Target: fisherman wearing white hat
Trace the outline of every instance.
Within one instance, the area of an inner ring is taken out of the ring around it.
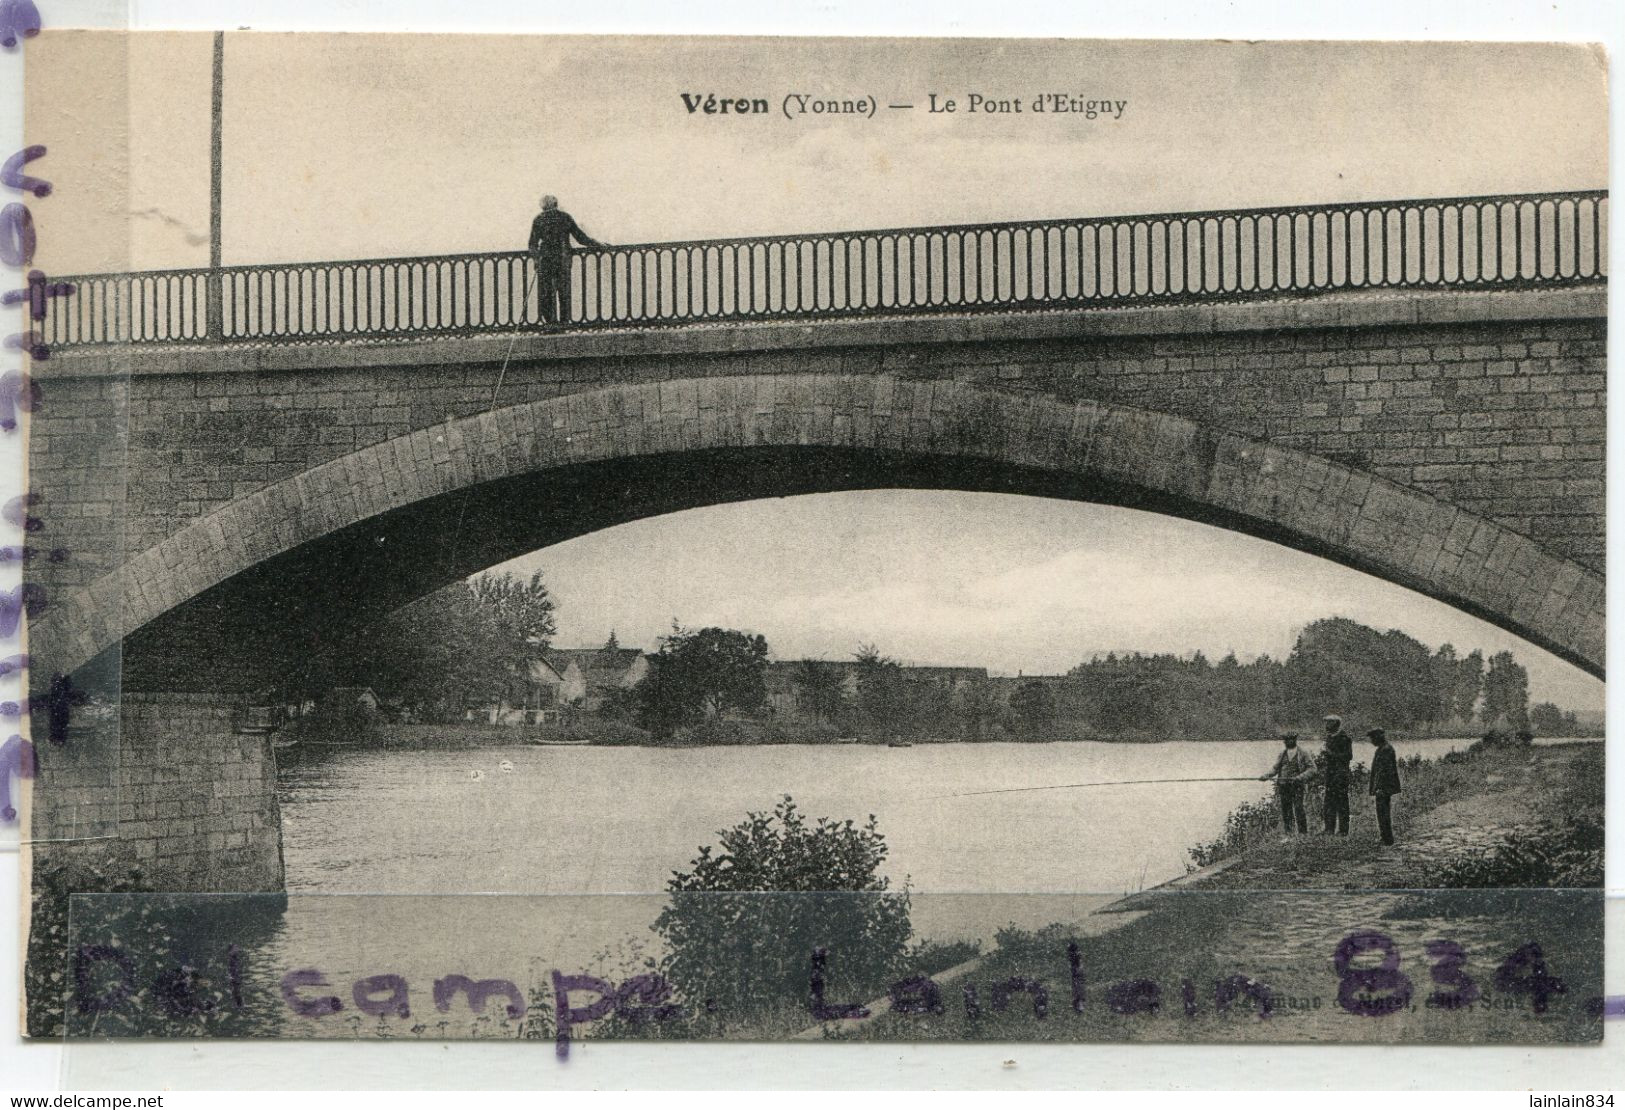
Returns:
[[[1352,741],[1343,731],[1341,718],[1335,714],[1324,717],[1325,741],[1321,755],[1324,765],[1324,835],[1348,836],[1349,816],[1349,770],[1353,755]]]

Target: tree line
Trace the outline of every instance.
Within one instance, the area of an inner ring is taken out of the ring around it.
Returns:
[[[436,722],[460,720],[468,705],[522,697],[530,682],[529,665],[546,650],[556,632],[556,605],[539,571],[527,577],[507,572],[457,582],[401,608],[346,639],[319,650],[273,694],[291,702],[319,702],[336,686],[369,687],[383,701],[401,706],[417,720]]]
[[[978,740],[1251,738],[1310,726],[1326,713],[1402,731],[1462,734],[1493,729],[1569,736],[1582,730],[1576,718],[1550,703],[1529,705],[1527,670],[1508,652],[1459,651],[1448,643],[1434,650],[1399,630],[1379,630],[1345,618],[1327,618],[1303,628],[1286,659],[1171,654],[1109,653],[1083,660],[1064,675],[951,682],[927,680],[873,644],[860,645],[848,661],[799,661],[792,668],[793,706],[769,698],[770,647],[763,636],[725,628],[672,628],[652,657],[649,677],[634,689],[609,691],[601,714],[638,726],[656,741],[718,731],[718,721],[732,721],[741,742],[764,738],[760,729],[771,726],[774,739],[893,738]],[[509,572],[456,583],[390,614],[364,631],[316,653],[276,694],[292,701],[318,701],[334,686],[365,686],[420,721],[459,721],[471,704],[523,704],[531,686],[530,668],[556,635],[556,605],[540,573],[522,577]]]
[[[1214,662],[1202,654],[1108,654],[1083,661],[1063,676],[944,683],[919,676],[869,643],[842,666],[809,659],[794,666],[794,732],[849,735],[875,739],[1240,739],[1317,726],[1321,716],[1333,711],[1354,722],[1414,733],[1462,733],[1535,730],[1544,735],[1574,735],[1582,729],[1575,717],[1550,703],[1529,706],[1527,671],[1510,652],[1460,654],[1451,643],[1434,650],[1398,630],[1383,631],[1343,618],[1327,618],[1304,627],[1284,661],[1265,655],[1243,664],[1232,653]],[[655,657],[651,678],[622,697],[614,709],[660,737],[675,736],[725,716],[762,720],[784,715],[784,708],[768,704],[769,646],[762,636],[717,627],[691,631],[676,627]]]
[[[1304,627],[1285,661],[1263,655],[1243,664],[1232,653],[1213,663],[1199,651],[1188,657],[1138,654],[1097,656],[1071,669],[1055,700],[1054,713],[1080,720],[1103,735],[1123,737],[1176,735],[1197,738],[1267,735],[1317,721],[1328,712],[1387,728],[1426,732],[1530,729],[1534,715],[1547,733],[1578,729],[1578,721],[1548,703],[1530,710],[1527,671],[1508,650],[1486,656],[1477,649],[1461,654],[1448,642],[1435,651],[1399,630],[1381,631],[1345,618],[1327,618]]]

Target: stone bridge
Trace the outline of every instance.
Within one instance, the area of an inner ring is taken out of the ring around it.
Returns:
[[[424,593],[530,550],[624,521],[713,503],[858,488],[944,488],[1015,493],[1132,506],[1242,531],[1357,568],[1480,616],[1601,677],[1604,672],[1605,275],[1595,255],[1589,275],[1529,273],[1516,280],[1421,280],[1284,289],[1262,283],[1255,254],[1250,295],[1103,297],[1098,257],[1092,296],[1039,298],[1031,237],[1021,285],[994,272],[989,288],[1012,295],[965,301],[966,282],[982,283],[961,259],[959,303],[753,316],[735,287],[732,312],[674,327],[647,320],[571,328],[409,329],[399,334],[243,336],[228,273],[198,335],[67,342],[34,367],[41,398],[31,418],[30,461],[41,529],[28,575],[45,598],[29,629],[36,676],[121,676],[124,723],[97,758],[41,743],[35,836],[117,832],[154,882],[184,889],[269,889],[282,882],[266,740],[232,733],[230,708],[314,652]],[[587,325],[593,285],[579,273],[571,318]]]

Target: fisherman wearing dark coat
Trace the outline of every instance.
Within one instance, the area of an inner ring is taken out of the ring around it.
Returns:
[[[529,250],[535,262],[542,316],[547,323],[555,325],[568,322],[571,306],[571,282],[570,259],[572,238],[586,246],[603,249],[606,245],[588,236],[568,213],[558,208],[557,198],[548,194],[542,198],[542,211],[534,218],[529,240]]]
[[[1390,846],[1395,843],[1392,826],[1391,797],[1402,792],[1395,749],[1388,743],[1384,729],[1376,728],[1369,731],[1367,735],[1374,747],[1370,779],[1370,793],[1375,799],[1376,812],[1382,843]]]
[[[1344,836],[1348,835],[1349,813],[1348,789],[1349,785],[1349,769],[1353,756],[1352,739],[1343,731],[1341,717],[1329,714],[1325,719],[1325,739],[1322,755],[1324,767],[1324,832],[1327,836],[1334,833]]]

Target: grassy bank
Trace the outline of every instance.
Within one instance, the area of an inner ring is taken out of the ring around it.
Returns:
[[[1227,861],[1232,865],[1205,882],[1229,887],[1298,885],[1332,873],[1351,874],[1363,885],[1434,887],[1550,885],[1535,880],[1544,860],[1553,863],[1557,851],[1586,851],[1587,829],[1596,828],[1596,850],[1584,859],[1566,857],[1561,866],[1544,868],[1562,885],[1587,886],[1601,884],[1601,828],[1603,821],[1603,744],[1591,742],[1536,747],[1479,743],[1436,760],[1401,758],[1400,769],[1403,792],[1393,802],[1399,845],[1394,852],[1373,854],[1369,847],[1377,831],[1364,765],[1355,765],[1350,791],[1350,836],[1346,838],[1294,837],[1283,841],[1278,804],[1271,796],[1233,811],[1220,838],[1191,848],[1192,869]],[[1321,799],[1316,792],[1307,804],[1312,835],[1321,827]],[[1497,856],[1507,863],[1486,870],[1480,864]]]
[[[285,729],[278,737],[296,742],[289,751],[307,750],[315,752],[329,749],[460,750],[542,743],[621,744],[649,743],[649,735],[645,731],[621,722],[586,716],[575,721],[544,725],[493,725],[468,721],[442,724],[372,722],[366,726],[342,729]]]
[[[1481,747],[1451,759],[1405,764],[1396,848],[1379,845],[1362,781],[1349,837],[1281,839],[1274,809],[1242,807],[1219,842],[1197,848],[1218,863],[1177,883],[1120,900],[1086,924],[1060,922],[1038,931],[1006,930],[987,959],[943,997],[942,1012],[928,1016],[884,1012],[865,1024],[825,1026],[825,1035],[873,1039],[1144,1041],[1325,1041],[1525,1043],[1593,1042],[1601,1038],[1603,897],[1601,888],[1602,746],[1576,744],[1536,748]],[[1118,917],[1120,926],[1099,931],[1102,917]]]
[[[829,723],[727,720],[712,722],[662,737],[627,722],[584,715],[566,723],[542,725],[494,725],[472,722],[398,724],[381,721],[349,723],[337,728],[295,722],[282,729],[278,737],[309,747],[395,748],[405,750],[464,749],[529,743],[570,742],[609,746],[698,747],[773,745],[856,745],[885,746],[896,739],[887,737],[845,737]],[[1150,744],[1194,742],[1220,744],[1259,741],[1259,737],[1214,738],[1165,736],[1159,738],[1086,735],[1011,734],[981,741],[952,737],[903,737],[907,745],[918,746],[995,743],[1046,744],[1091,743]]]

